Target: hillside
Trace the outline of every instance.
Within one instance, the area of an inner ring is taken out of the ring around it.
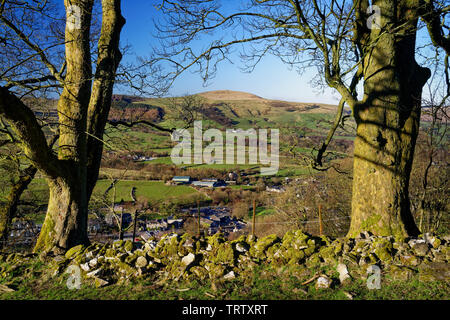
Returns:
[[[239,103],[247,107],[256,107],[259,105],[264,105],[269,108],[280,109],[284,109],[288,112],[298,111],[298,112],[321,113],[326,113],[335,112],[336,108],[336,105],[320,104],[296,102],[293,102],[281,100],[266,99],[251,93],[239,91],[225,90],[218,90],[214,91],[209,91],[196,94],[212,102],[216,103],[220,102]]]
[[[224,100],[230,101],[235,100],[265,100],[265,99],[256,95],[250,93],[238,91],[226,90],[217,90],[213,91],[209,91],[197,94],[209,100],[213,100],[217,101]]]

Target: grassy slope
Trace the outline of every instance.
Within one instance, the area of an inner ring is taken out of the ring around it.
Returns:
[[[319,104],[316,109],[307,109],[311,104],[270,100],[264,99],[248,93],[224,90],[207,92],[199,94],[205,98],[207,103],[216,105],[225,116],[236,123],[235,127],[244,129],[255,128],[275,128],[280,129],[280,151],[286,150],[290,148],[283,140],[283,136],[294,133],[310,135],[325,136],[330,126],[336,106]],[[117,150],[131,150],[140,151],[151,150],[158,153],[170,154],[173,144],[169,135],[159,135],[121,128],[120,132],[113,129],[108,129],[108,136],[111,140],[111,145],[117,145]],[[296,176],[309,173],[307,169],[300,166],[294,159],[288,159],[283,153],[280,158],[280,169],[279,176]],[[169,99],[164,98],[149,99],[139,102],[161,107],[165,110],[167,119],[171,118],[173,111],[167,107]],[[195,165],[195,168],[205,168],[230,170],[235,168],[250,169],[251,165],[218,164],[204,165]],[[203,120],[203,128],[218,128],[222,130],[227,129],[213,120]],[[151,164],[172,164],[170,157],[164,157],[147,163]],[[335,136],[348,140],[354,139],[339,129]],[[159,124],[168,127],[177,127],[177,123],[170,120],[165,120]],[[301,153],[310,155],[312,150],[308,148],[297,148]]]
[[[132,181],[129,180],[125,181],[118,181],[116,188],[116,198],[119,202],[121,198],[125,201],[132,201],[130,192],[132,187],[137,187],[136,196],[138,197],[142,196],[146,198],[150,201],[172,198],[177,198],[198,193],[196,190],[188,186],[166,186],[163,182],[153,181]],[[99,180],[94,191],[101,194],[109,187],[111,181],[105,180]]]
[[[88,300],[206,300],[348,300],[348,294],[352,295],[354,300],[449,300],[450,283],[444,281],[440,282],[420,282],[416,276],[409,281],[395,281],[387,277],[382,277],[381,290],[368,290],[364,280],[355,280],[346,285],[334,285],[329,289],[316,290],[313,282],[306,285],[302,285],[313,273],[326,270],[309,270],[309,273],[302,276],[285,270],[275,270],[262,266],[255,269],[253,277],[244,281],[238,278],[227,282],[212,284],[210,280],[200,281],[191,281],[181,280],[177,282],[160,283],[152,276],[134,280],[128,284],[107,286],[103,288],[95,288],[92,284],[82,283],[80,290],[69,290],[66,285],[68,275],[63,273],[56,277],[51,277],[44,264],[36,258],[24,263],[20,268],[13,268],[7,263],[0,263],[0,268],[5,275],[0,279],[0,284],[7,285],[17,291],[9,293],[0,293],[0,300]]]
[[[139,181],[126,180],[124,181],[118,181],[116,188],[116,201],[118,202],[122,199],[125,201],[131,201],[130,191],[133,186],[137,188],[136,195],[138,197],[142,196],[146,198],[150,201],[158,201],[172,198],[181,200],[186,199],[191,195],[198,194],[200,193],[193,188],[186,186],[166,186],[163,182],[139,180]],[[45,180],[38,178],[33,180],[28,189],[24,195],[24,199],[35,199],[40,204],[45,204],[48,198],[48,188]],[[99,195],[103,194],[105,190],[109,187],[111,181],[107,180],[99,180],[94,190],[94,194]]]

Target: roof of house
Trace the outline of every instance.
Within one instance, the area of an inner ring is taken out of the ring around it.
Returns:
[[[174,176],[172,180],[175,181],[190,181],[191,177],[189,176]]]
[[[192,184],[195,186],[212,187],[213,187],[218,183],[215,181],[194,181]]]

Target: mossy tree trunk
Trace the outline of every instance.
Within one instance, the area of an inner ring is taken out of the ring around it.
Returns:
[[[21,144],[25,154],[32,163],[44,176],[48,182],[50,193],[46,217],[34,251],[49,253],[61,253],[76,245],[89,243],[87,232],[88,212],[88,203],[97,179],[101,159],[102,145],[91,140],[102,140],[112,96],[112,89],[116,73],[121,57],[119,46],[120,33],[125,21],[121,14],[120,0],[102,0],[102,27],[98,45],[98,59],[94,78],[91,69],[90,31],[92,10],[94,0],[65,0],[66,11],[69,17],[68,6],[75,6],[79,8],[76,24],[67,24],[65,32],[66,74],[64,78],[53,72],[56,79],[63,85],[63,91],[58,102],[59,130],[59,144],[58,155],[54,154],[46,139],[41,127],[34,114],[24,103],[5,87],[0,87],[0,113],[8,122]],[[44,64],[49,64],[44,57]]]
[[[94,81],[89,81],[92,77],[90,68],[91,62],[89,43],[89,25],[81,21],[81,29],[75,31],[66,29],[66,39],[77,40],[66,44],[66,56],[68,73],[73,77],[67,84],[59,101],[58,110],[60,117],[60,127],[65,129],[60,129],[60,140],[59,159],[64,162],[65,170],[57,177],[48,179],[50,194],[48,211],[35,251],[63,251],[75,245],[88,243],[87,231],[88,203],[97,180],[103,148],[102,139],[111,103],[113,86],[116,72],[122,56],[119,49],[120,33],[125,21],[120,12],[120,0],[108,0],[102,2],[103,15],[101,33],[98,44],[98,57]],[[92,9],[92,1],[82,1],[87,7],[85,18],[89,22]]]
[[[88,109],[88,131],[90,134],[87,141],[89,153],[88,154],[88,167],[87,196],[90,198],[98,178],[103,148],[103,144],[102,140],[104,131],[111,105],[113,89],[116,71],[122,58],[122,55],[119,49],[120,34],[121,30],[125,23],[125,19],[120,15],[120,0],[114,0],[110,1],[104,1],[103,6],[102,27],[99,41],[97,67],[93,85],[91,97]]]
[[[76,1],[65,1],[66,11],[69,17],[68,5],[80,7],[79,25],[74,27],[68,23],[66,24],[65,37],[66,42],[65,49],[67,72],[64,82],[64,87],[57,106],[59,121],[59,141],[58,158],[60,165],[57,176],[48,176],[47,180],[50,193],[47,212],[40,235],[35,247],[35,251],[63,251],[76,244],[88,244],[87,229],[87,208],[88,204],[86,194],[87,172],[87,140],[86,136],[87,124],[87,112],[91,90],[91,79],[92,75],[90,47],[89,43],[93,0],[80,0]]]
[[[351,224],[348,236],[354,236],[365,229],[377,235],[394,235],[402,238],[420,233],[411,214],[408,190],[410,175],[420,120],[422,89],[431,74],[429,70],[421,67],[415,62],[416,31],[420,1],[407,0],[395,1],[380,0],[375,2],[381,9],[381,29],[359,35],[365,55],[364,64],[364,100],[355,106],[354,112],[357,125],[357,133],[354,152],[354,169]]]
[[[13,218],[15,218],[17,208],[21,196],[33,179],[37,171],[35,167],[31,165],[22,171],[18,181],[12,185],[12,186],[7,197],[7,201],[0,205],[0,250],[5,245],[7,240]]]

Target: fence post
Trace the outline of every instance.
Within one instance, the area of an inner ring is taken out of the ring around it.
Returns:
[[[200,229],[200,211],[199,202],[197,199],[197,205],[198,221],[198,236],[199,238],[201,234],[199,233],[201,232]]]
[[[136,209],[135,208],[134,219],[133,233],[132,242],[134,246],[136,234],[137,224],[137,217],[138,213]]]
[[[123,240],[124,233],[123,232],[123,216],[124,210],[122,206],[122,209],[120,217],[119,235],[119,240]]]
[[[252,236],[255,236],[255,223],[256,217],[255,219],[256,213],[256,202],[254,198],[253,201],[253,208],[252,225]]]
[[[322,215],[322,211],[321,213],[322,206],[319,204],[318,208],[319,212],[319,233],[321,237],[323,234],[323,230]]]

